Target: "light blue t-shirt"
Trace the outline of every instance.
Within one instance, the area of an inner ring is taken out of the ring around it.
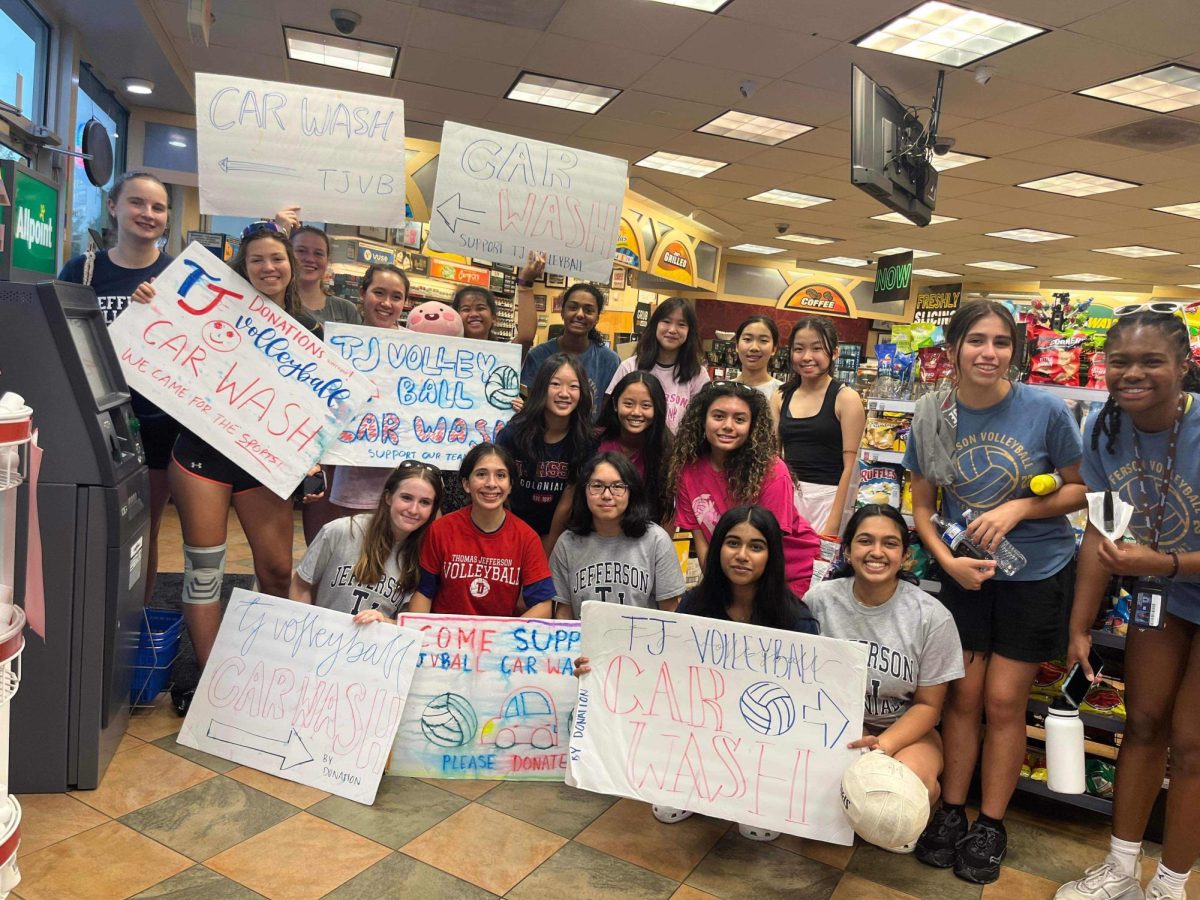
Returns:
[[[1096,449],[1092,450],[1092,437],[1097,427],[1098,411],[1088,418],[1084,436],[1084,451],[1081,472],[1090,492],[1115,489],[1122,499],[1134,506],[1130,529],[1137,541],[1148,546],[1152,543],[1152,531],[1160,500],[1161,480],[1165,474],[1165,466],[1170,429],[1152,434],[1135,430],[1128,414],[1122,414],[1113,453],[1107,451],[1108,436],[1100,432]],[[1196,451],[1200,444],[1200,409],[1193,394],[1193,400],[1183,418],[1159,546],[1161,551],[1179,553],[1200,550],[1200,455]],[[1133,463],[1135,431],[1140,445],[1140,454],[1145,464],[1147,496],[1143,495],[1137,468]],[[1200,582],[1200,575],[1181,575],[1175,581]]]
[[[598,417],[605,392],[621,362],[615,352],[595,342],[590,342],[587,350],[578,355],[591,383],[593,402],[593,421]],[[542,364],[553,355],[562,351],[558,343],[558,339],[554,339],[532,348],[526,356],[521,372],[521,385],[531,386]]]
[[[1028,486],[1032,477],[1079,463],[1083,452],[1078,426],[1061,398],[1017,382],[1002,401],[986,409],[972,409],[959,402],[954,458],[955,482],[942,492],[943,516],[961,524],[965,508],[985,512],[1010,500],[1032,496]],[[1027,559],[1027,565],[1011,577],[997,570],[994,580],[1036,581],[1054,575],[1073,558],[1075,551],[1074,535],[1065,515],[1051,518],[1023,520],[1006,536]],[[907,446],[903,464],[916,474],[922,474],[915,433]]]

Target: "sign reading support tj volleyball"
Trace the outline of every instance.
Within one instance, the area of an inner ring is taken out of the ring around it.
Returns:
[[[180,744],[365,804],[373,803],[409,693],[422,639],[420,632],[379,622],[359,626],[348,614],[235,588],[178,739]]]
[[[155,281],[156,295],[149,304],[134,303],[107,329],[128,383],[227,458],[283,498],[289,497],[306,473],[376,391],[372,380],[358,373],[273,302],[258,295],[250,285],[200,244],[192,243]]]
[[[568,785],[687,810],[750,825],[844,845],[854,841],[838,790],[843,772],[861,753],[845,746],[862,735],[867,648],[860,644],[742,624],[592,602],[582,606],[582,656],[588,657],[592,671],[582,676],[570,739]]]
[[[389,331],[363,326],[326,322],[327,347],[346,364],[374,381],[378,396],[357,411],[325,453],[323,463],[391,467],[406,459],[420,460],[445,469],[456,469],[470,447],[492,440],[513,414],[512,403],[519,394],[520,345],[420,333],[403,329]]]
[[[397,226],[406,221],[404,111],[403,100],[298,85],[200,73],[196,74],[198,176],[202,212],[218,215],[258,216],[264,212],[298,204],[307,220],[370,226]]]
[[[522,265],[530,249],[546,253],[546,272],[606,283],[610,279],[629,167],[625,160],[447,121],[444,126],[427,244],[436,250]]]
[[[424,641],[387,774],[435,778],[563,781],[567,765],[567,744],[577,693],[572,663],[579,649],[580,627],[577,621],[461,616],[400,614],[397,624],[423,633]]]

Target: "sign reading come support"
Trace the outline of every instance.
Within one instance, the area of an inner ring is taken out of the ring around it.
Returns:
[[[149,304],[131,303],[108,330],[128,383],[227,458],[282,497],[288,497],[333,440],[375,392],[373,382],[358,373],[273,302],[258,295],[248,283],[201,245],[193,243],[155,281],[156,295]]]
[[[180,744],[365,804],[372,804],[401,718],[419,654],[422,635],[384,622],[356,626],[351,615],[235,588],[207,665],[177,739]]]
[[[264,211],[299,204],[306,220],[370,226],[401,226],[405,221],[405,171],[404,109],[402,100],[306,86],[210,74],[196,74],[198,172],[202,212],[217,215],[260,216]]]
[[[845,745],[861,736],[866,676],[866,648],[860,644],[742,624],[594,602],[583,604],[581,655],[589,658],[592,671],[580,678],[578,702],[571,734],[568,785],[688,810],[745,824],[845,845],[854,839],[838,793],[842,773],[860,754]]]
[[[388,774],[435,778],[563,781],[567,765],[567,744],[577,692],[572,663],[579,650],[580,627],[578,621],[400,614],[398,624],[424,634],[416,672],[398,732]]]
[[[435,250],[515,264],[523,264],[530,249],[546,253],[546,271],[607,284],[610,278],[629,166],[625,160],[447,121],[444,126],[427,244]]]
[[[492,440],[513,414],[512,403],[519,394],[520,345],[495,342],[328,322],[325,329],[328,346],[344,363],[373,380],[379,396],[360,409],[323,456],[323,462],[390,468],[405,459],[417,459],[445,469],[456,469],[470,447]]]

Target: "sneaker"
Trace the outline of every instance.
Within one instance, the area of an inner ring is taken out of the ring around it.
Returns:
[[[685,820],[693,815],[693,811],[686,810],[662,805],[652,805],[652,813],[657,820],[665,824],[673,824]]]
[[[1163,886],[1161,882],[1157,881],[1152,878],[1145,891],[1145,900],[1184,900],[1185,894],[1181,893],[1171,893],[1167,887]]]
[[[933,813],[927,826],[918,839],[914,852],[915,857],[921,862],[937,868],[948,868],[954,865],[956,844],[967,834],[968,824],[965,814],[961,809],[949,809],[942,805]]]
[[[1120,873],[1106,860],[1087,869],[1081,879],[1061,886],[1054,896],[1056,900],[1143,900],[1143,891],[1137,879]]]
[[[1006,831],[1002,823],[997,827],[977,820],[962,839],[958,842],[954,864],[954,872],[957,877],[976,884],[988,884],[998,880],[1001,862],[1006,854],[1007,844]]]
[[[738,825],[739,832],[742,836],[750,840],[765,842],[775,841],[780,835],[779,831],[771,830],[757,826],[742,824]]]
[[[182,691],[173,689],[171,693],[172,699],[172,705],[176,713],[180,717],[186,717],[192,701],[194,697],[195,691],[191,690]]]

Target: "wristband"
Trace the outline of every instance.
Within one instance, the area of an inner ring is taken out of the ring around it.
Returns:
[[[519,286],[527,288],[534,288],[535,282],[531,280],[520,279],[518,282]]]
[[[1174,579],[1178,576],[1180,568],[1179,555],[1175,552],[1171,552],[1168,554],[1171,558],[1172,564],[1172,570],[1168,578]]]

